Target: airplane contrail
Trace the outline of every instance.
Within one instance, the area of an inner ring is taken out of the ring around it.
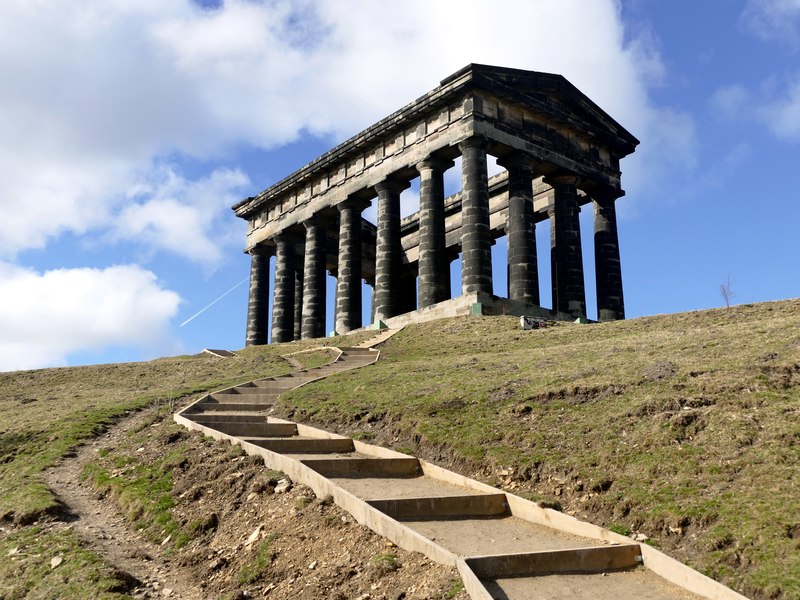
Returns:
[[[200,315],[223,298],[249,280],[249,277],[247,277],[214,300],[186,320],[180,324],[180,328],[184,326]]]

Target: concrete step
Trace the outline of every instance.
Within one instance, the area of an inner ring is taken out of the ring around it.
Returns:
[[[211,423],[258,423],[260,422],[267,423],[268,419],[267,415],[263,413],[258,413],[251,415],[232,412],[205,411],[192,415],[193,420],[206,424]]]
[[[238,395],[246,396],[259,395],[263,395],[268,393],[272,386],[237,386],[233,388],[227,393]]]
[[[418,458],[406,457],[402,458],[365,458],[343,459],[306,459],[299,461],[324,476],[350,478],[383,476],[387,477],[415,477],[422,473]]]
[[[260,402],[256,401],[246,402],[232,402],[226,401],[208,402],[199,403],[195,405],[197,412],[205,413],[214,412],[260,412],[267,411],[273,407],[275,403],[269,402]]]
[[[491,597],[512,600],[529,600],[535,590],[535,598],[568,598],[572,600],[595,600],[609,598],[616,600],[703,600],[708,597],[721,598],[731,598],[730,594],[719,596],[699,596],[666,581],[644,567],[590,574],[584,573],[486,578],[479,580]]]
[[[266,404],[271,404],[275,402],[280,394],[279,390],[273,391],[264,391],[260,393],[243,394],[224,392],[217,392],[210,394],[209,399],[219,403],[243,403]]]
[[[352,440],[348,438],[320,438],[294,437],[284,439],[244,438],[244,440],[266,449],[279,453],[289,454],[308,453],[349,453],[354,452],[354,445]]]
[[[208,421],[199,416],[191,419],[197,423],[210,427],[220,432],[231,436],[242,437],[285,437],[297,435],[297,426],[293,423],[278,423],[262,421],[260,422],[230,422]]]
[[[581,573],[601,573],[635,568],[643,562],[639,544],[628,545],[602,546],[548,551],[474,557],[466,559],[467,564],[480,579],[489,579],[524,576],[550,575],[564,573],[576,574]]]
[[[492,517],[508,514],[509,507],[504,493],[492,494],[407,498],[393,499],[369,500],[367,503],[384,513],[396,519],[432,518],[439,519],[445,519],[471,517]]]
[[[222,419],[216,422],[246,422],[253,421],[258,422],[266,420],[270,406],[263,409],[254,408],[255,405],[250,404],[238,410],[227,410],[216,408],[225,405],[213,405],[215,408],[206,408],[192,414],[199,420],[206,419],[206,422],[210,422],[209,419]],[[233,416],[239,417],[239,419],[226,419],[226,417]]]
[[[471,597],[528,600],[533,597],[590,600],[609,598],[616,600],[695,600],[701,598],[687,590],[703,591],[703,598],[726,600],[747,599],[699,575],[652,554],[657,551],[631,543],[608,531],[599,536],[593,526],[572,522],[557,513],[543,515],[540,508],[452,473],[443,477],[442,470],[427,464],[424,476],[419,460],[412,457],[386,457],[384,452],[373,453],[360,446],[363,453],[356,452],[352,439],[299,436],[296,423],[270,421],[265,413],[279,393],[302,383],[374,362],[377,353],[366,348],[345,350],[336,364],[280,377],[259,380],[210,395],[179,415],[208,428],[249,443],[247,452],[258,453],[253,445],[281,455],[261,453],[267,465],[281,468],[300,463],[319,474],[311,477],[298,472],[301,483],[306,476],[309,485],[319,484],[319,475],[327,478],[329,484],[349,493],[338,500],[344,506],[356,500],[373,509],[369,519],[378,519],[371,527],[405,548],[405,543],[435,559],[460,557],[458,570]],[[651,561],[661,570],[680,574],[681,588],[652,573]],[[389,337],[386,331],[369,342],[376,343]],[[644,554],[647,558],[646,568],[641,567]],[[353,514],[363,514],[358,504]]]

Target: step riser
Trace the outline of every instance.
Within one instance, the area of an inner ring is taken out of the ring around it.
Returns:
[[[293,424],[267,423],[234,423],[206,422],[201,419],[194,419],[198,424],[205,425],[216,430],[229,435],[239,437],[246,437],[251,436],[258,437],[262,437],[276,436],[277,437],[297,435],[297,427]]]
[[[258,446],[278,453],[289,454],[318,453],[343,453],[354,452],[354,446],[352,440],[348,439],[319,439],[315,440],[293,439],[277,439],[273,440],[246,440]]]
[[[466,559],[467,564],[480,579],[557,574],[588,574],[630,569],[641,564],[641,551],[638,544],[610,546],[538,552],[519,554],[487,556]]]
[[[267,415],[253,416],[255,415],[237,415],[234,411],[229,414],[213,414],[199,413],[192,415],[192,419],[203,424],[216,423],[237,423],[264,424],[268,423]]]
[[[210,395],[210,398],[215,401],[221,403],[231,403],[235,404],[244,403],[252,403],[256,404],[263,403],[273,403],[279,395],[279,392],[269,393],[265,393],[263,392],[259,394],[247,394],[225,393],[214,393]]]
[[[421,469],[417,458],[390,458],[386,459],[308,459],[300,461],[322,475],[328,477],[410,477],[421,475]]]
[[[396,519],[439,518],[445,519],[450,518],[481,517],[499,516],[508,514],[509,508],[504,494],[477,495],[444,497],[428,497],[367,501],[371,506]]]
[[[267,411],[273,407],[274,403],[252,402],[212,402],[210,403],[200,403],[195,405],[199,412],[205,411],[226,412],[253,411]]]

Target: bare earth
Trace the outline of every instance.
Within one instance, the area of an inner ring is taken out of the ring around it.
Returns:
[[[129,574],[130,586],[127,592],[136,598],[178,598],[182,599],[259,597],[305,599],[378,599],[467,598],[456,582],[460,581],[455,569],[433,563],[421,555],[403,551],[357,523],[336,506],[316,497],[310,489],[298,485],[283,493],[274,493],[281,474],[266,470],[260,460],[242,455],[237,448],[210,441],[177,427],[169,418],[156,420],[142,432],[149,440],[142,444],[141,435],[131,435],[153,416],[146,411],[133,415],[47,473],[47,483],[65,505],[66,523],[53,523],[53,527],[73,527],[87,548],[102,556],[120,572]],[[126,476],[125,468],[114,470],[114,457],[134,456],[137,464],[150,464],[182,446],[185,457],[173,471],[174,518],[184,525],[201,522],[209,525],[182,548],[176,549],[171,541],[154,542],[135,530],[117,500],[110,493],[101,498],[88,482],[81,482],[81,472],[88,462],[100,463],[121,478]],[[263,573],[244,575],[265,546],[270,550]],[[394,557],[388,562],[375,559],[376,555]]]

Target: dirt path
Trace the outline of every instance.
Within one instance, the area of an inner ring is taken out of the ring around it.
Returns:
[[[163,553],[160,547],[155,545],[133,530],[120,512],[118,505],[109,499],[100,498],[87,482],[81,481],[81,473],[85,465],[94,460],[100,450],[113,448],[129,429],[141,423],[147,415],[138,413],[122,421],[103,436],[80,448],[74,457],[63,460],[61,464],[45,473],[46,483],[64,505],[67,519],[86,548],[98,555],[119,571],[132,577],[131,594],[136,598],[148,599],[165,597],[190,600],[203,598],[201,591],[191,584]]]

